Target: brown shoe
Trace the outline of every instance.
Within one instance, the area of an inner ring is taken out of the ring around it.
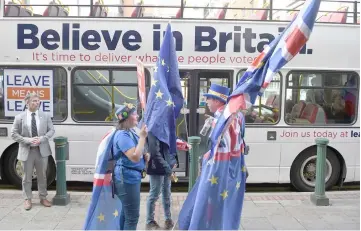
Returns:
[[[24,209],[26,210],[30,210],[32,207],[31,200],[27,199],[26,199],[24,203]]]
[[[169,230],[173,229],[174,225],[173,221],[170,219],[169,219],[165,221],[164,229]]]
[[[47,207],[51,207],[51,203],[46,199],[41,199],[40,202],[43,206]]]
[[[148,230],[160,230],[161,228],[156,221],[151,221],[150,223],[146,224],[146,225],[145,229]]]

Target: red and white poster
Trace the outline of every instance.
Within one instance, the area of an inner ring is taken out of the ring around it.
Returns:
[[[144,65],[138,58],[137,61],[137,71],[138,85],[139,97],[141,105],[143,111],[145,110],[146,102],[146,97],[145,80],[145,74]]]

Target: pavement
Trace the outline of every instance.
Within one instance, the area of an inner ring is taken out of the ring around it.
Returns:
[[[325,193],[330,200],[330,206],[314,206],[310,200],[311,193],[285,192],[273,193],[246,193],[242,217],[240,230],[353,230],[360,230],[360,191],[334,191]],[[29,211],[23,210],[23,201],[21,191],[17,190],[0,190],[0,230],[81,230],[84,222],[91,196],[90,192],[70,192],[71,202],[65,206],[53,206],[49,208],[44,207],[40,204],[37,196],[37,192],[34,191],[33,208]],[[186,193],[172,193],[172,215],[175,221],[184,201],[187,195]],[[141,200],[140,219],[138,225],[138,230],[144,230],[145,226],[146,208],[146,203],[147,193],[141,193]],[[161,204],[157,201],[156,210],[156,219],[161,226],[164,224],[163,211]],[[51,200],[55,195],[56,191],[49,191],[48,199]]]

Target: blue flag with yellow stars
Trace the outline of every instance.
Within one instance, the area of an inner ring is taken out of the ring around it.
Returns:
[[[168,24],[160,50],[158,60],[154,68],[154,74],[151,83],[151,88],[149,92],[143,121],[147,126],[149,131],[159,140],[165,143],[169,146],[169,151],[171,155],[175,155],[176,151],[176,119],[179,115],[182,107],[184,99],[182,93],[178,67],[178,63],[173,36],[170,23]]]
[[[244,148],[245,144],[243,141],[245,122],[243,115],[240,113],[231,119],[229,126],[222,136],[222,142],[219,142],[218,148],[216,148],[206,153],[203,158],[201,174],[184,203],[179,215],[178,222],[180,230],[238,230],[240,222],[245,190],[246,172],[244,156]]]
[[[202,171],[200,176],[184,203],[179,215],[179,229],[184,230],[239,230],[245,187],[246,171],[244,157],[244,117],[239,111],[242,109],[246,109],[255,102],[257,95],[262,95],[263,91],[267,88],[274,75],[298,53],[310,37],[320,4],[321,0],[308,0],[298,15],[287,27],[282,34],[273,40],[254,61],[241,78],[237,84],[236,88],[228,98],[224,110],[214,123],[211,138],[212,143],[211,150],[204,157]]]
[[[114,135],[116,130],[113,128],[105,135],[99,145],[97,152],[96,167],[94,177],[92,196],[85,221],[83,229],[86,230],[118,230],[122,229],[123,225],[120,221],[121,209],[121,202],[115,194],[113,198],[112,177],[112,172],[109,166],[109,160],[112,159],[111,153],[111,149]]]

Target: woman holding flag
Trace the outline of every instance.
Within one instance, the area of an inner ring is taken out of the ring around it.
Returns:
[[[140,192],[141,180],[145,171],[145,166],[149,159],[149,154],[144,154],[144,149],[145,141],[148,135],[147,125],[143,125],[138,134],[134,131],[138,123],[138,116],[136,108],[133,104],[126,104],[119,107],[115,113],[117,120],[116,126],[104,136],[98,147],[94,178],[92,197],[84,225],[84,230],[136,230],[139,218],[140,202]]]
[[[115,165],[114,172],[115,194],[120,199],[122,206],[120,216],[120,230],[136,230],[139,217],[140,201],[140,190],[142,175],[144,171],[146,163],[149,159],[149,154],[145,154],[143,159],[143,152],[147,134],[147,129],[146,125],[143,125],[138,136],[134,130],[138,123],[138,115],[133,104],[129,104],[120,107],[116,112],[118,122],[114,136],[113,143],[113,149],[114,159],[117,160]]]

